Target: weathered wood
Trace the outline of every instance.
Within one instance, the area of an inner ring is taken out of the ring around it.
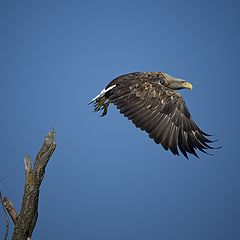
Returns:
[[[31,239],[32,234],[36,224],[38,215],[38,211],[39,193],[41,184],[45,174],[45,170],[46,166],[52,155],[56,147],[55,138],[55,130],[50,131],[45,138],[43,145],[39,151],[35,159],[33,168],[32,169],[30,157],[31,156],[27,155],[24,160],[25,168],[25,184],[21,210],[18,215],[12,203],[6,198],[3,199],[4,205],[12,219],[14,224],[14,231],[12,237],[13,240],[22,240]]]
[[[16,211],[12,202],[6,197],[2,200],[2,202],[5,208],[8,212],[15,226],[17,218],[18,215]]]
[[[7,211],[8,211],[5,205],[4,200],[6,200],[2,198],[2,195],[0,191],[0,199],[3,209],[5,216],[6,225],[6,229],[4,237],[4,240],[7,240],[8,235],[9,231],[9,225],[10,225]]]

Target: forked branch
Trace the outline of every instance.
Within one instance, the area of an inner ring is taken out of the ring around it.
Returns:
[[[36,224],[38,215],[38,211],[39,193],[41,184],[45,174],[45,169],[56,147],[55,138],[55,131],[53,130],[46,135],[44,142],[35,159],[33,168],[32,169],[30,157],[31,156],[27,155],[24,160],[25,168],[25,176],[26,174],[25,182],[24,193],[21,210],[19,214],[16,211],[13,204],[9,199],[5,197],[2,201],[4,208],[6,209],[14,223],[14,231],[12,237],[13,240],[24,240],[31,239],[32,234]]]

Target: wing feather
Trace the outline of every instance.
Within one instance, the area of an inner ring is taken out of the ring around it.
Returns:
[[[112,81],[107,87],[109,87],[114,84],[117,86],[109,91],[109,101],[116,105],[120,112],[135,124],[135,126],[147,132],[150,138],[153,138],[156,143],[162,145],[164,149],[169,150],[174,154],[179,155],[179,149],[185,157],[188,158],[187,152],[198,157],[198,156],[195,150],[198,149],[204,153],[206,149],[210,149],[214,148],[208,144],[214,142],[207,138],[209,135],[201,130],[193,120],[182,96],[178,93],[165,87],[155,80],[148,77],[137,74],[124,75]]]

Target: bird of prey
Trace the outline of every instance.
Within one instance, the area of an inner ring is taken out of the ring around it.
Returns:
[[[175,155],[179,155],[179,149],[188,160],[187,153],[192,154],[199,158],[196,152],[196,149],[208,154],[205,150],[208,149],[215,149],[209,144],[215,141],[209,139],[210,135],[201,130],[193,120],[184,100],[182,96],[175,90],[186,89],[192,89],[192,84],[182,79],[176,78],[162,72],[135,72],[120,76],[114,79],[94,98],[89,102],[94,104],[94,111],[103,110],[101,117],[102,116],[106,115],[109,104],[112,103],[117,106],[121,113],[126,117],[133,122],[136,127],[147,132],[150,138],[153,138],[156,144],[161,144],[165,150],[169,150]]]

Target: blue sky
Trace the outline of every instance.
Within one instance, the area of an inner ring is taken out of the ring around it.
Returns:
[[[33,159],[40,147],[47,132],[53,128],[56,130],[57,149],[47,167],[47,171],[41,188],[39,208],[39,216],[33,239],[46,239],[127,240],[164,239],[169,240],[236,239],[240,238],[240,191],[239,187],[240,179],[239,171],[240,165],[238,153],[239,143],[239,106],[240,7],[238,1],[149,1],[0,1],[0,79],[1,133],[0,146],[1,158],[0,179],[6,177],[0,184],[1,191],[15,203],[16,208],[20,210],[24,181],[24,157],[28,152]],[[212,134],[224,148],[214,151],[214,156],[200,154],[200,161],[192,156],[189,161],[165,151],[137,129],[112,106],[105,118],[100,118],[98,113],[92,113],[91,107],[87,103],[111,80],[119,75],[136,71],[162,71],[185,79],[193,84],[193,91],[181,91],[195,120],[203,130]],[[4,234],[3,213],[0,209],[0,237]]]

